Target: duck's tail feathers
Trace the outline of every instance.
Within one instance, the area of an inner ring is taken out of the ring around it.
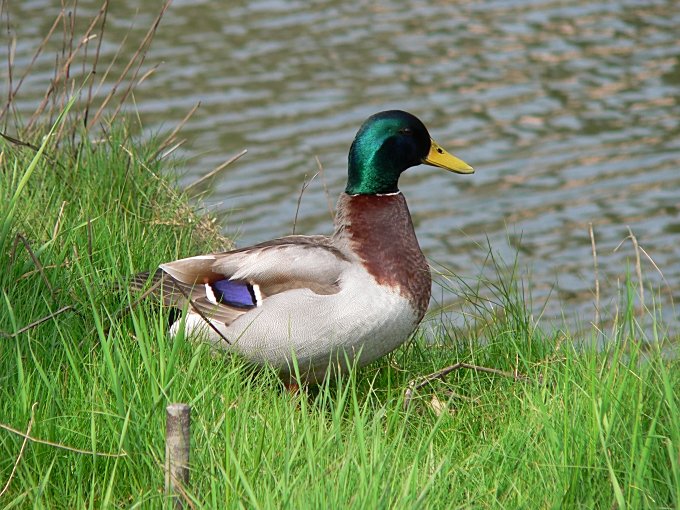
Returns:
[[[146,272],[136,274],[129,283],[129,289],[134,292],[142,292],[138,298],[139,300],[149,296],[154,296],[160,299],[165,306],[174,307],[181,309],[187,304],[192,287],[184,284],[171,277],[161,269],[157,269],[154,273]]]

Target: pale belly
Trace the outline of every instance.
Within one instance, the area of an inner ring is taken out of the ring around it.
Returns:
[[[229,351],[237,352],[252,362],[260,364],[268,363],[278,369],[284,378],[294,372],[294,362],[304,379],[321,381],[330,364],[344,372],[350,364],[365,365],[390,352],[405,342],[417,326],[418,317],[411,304],[398,293],[374,284],[370,275],[364,273],[348,279],[339,292],[331,295],[320,295],[306,289],[299,289],[268,297],[262,307],[253,309],[228,326],[216,324],[221,333],[229,340],[229,345],[199,318],[187,318],[188,333],[206,335],[208,339]]]

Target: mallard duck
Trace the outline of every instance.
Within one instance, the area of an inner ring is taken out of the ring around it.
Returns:
[[[349,362],[364,365],[390,352],[405,342],[418,326],[427,309],[431,292],[431,276],[428,264],[418,244],[406,200],[398,188],[399,177],[406,169],[423,163],[461,174],[473,173],[473,168],[446,151],[431,138],[424,124],[411,113],[394,110],[378,113],[368,118],[359,130],[349,150],[347,186],[338,199],[334,235],[291,235],[232,251],[195,256],[161,264],[155,275],[156,291],[166,305],[187,310],[184,318],[175,322],[170,329],[172,336],[183,326],[187,334],[202,337],[220,348],[237,353],[256,364],[269,364],[276,368],[284,380],[295,381],[294,359],[304,382],[320,382],[331,366],[345,371]]]

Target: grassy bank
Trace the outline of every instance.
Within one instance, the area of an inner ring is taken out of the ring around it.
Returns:
[[[1,263],[0,368],[0,504],[1,508],[169,507],[163,495],[164,412],[167,402],[187,402],[193,406],[191,481],[185,496],[191,507],[234,508],[678,508],[680,504],[680,416],[676,394],[680,388],[680,366],[667,337],[643,343],[630,308],[604,337],[574,337],[566,331],[543,331],[532,323],[516,281],[491,291],[503,314],[474,309],[476,327],[463,331],[441,327],[437,345],[427,345],[419,337],[389,357],[309,394],[288,396],[269,370],[254,372],[237,359],[214,355],[204,346],[167,338],[164,313],[150,302],[121,313],[136,297],[115,289],[136,272],[155,268],[159,262],[226,245],[212,222],[197,214],[166,178],[152,148],[135,142],[121,129],[95,143],[46,145],[44,154],[3,141],[0,172]],[[404,411],[404,393],[411,380],[459,360],[528,375],[528,382],[463,369],[419,389]],[[604,341],[605,349],[590,347]]]

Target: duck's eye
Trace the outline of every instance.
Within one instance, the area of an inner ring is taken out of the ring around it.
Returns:
[[[399,130],[399,132],[400,134],[409,136],[413,135],[413,131],[409,128],[407,127]]]

